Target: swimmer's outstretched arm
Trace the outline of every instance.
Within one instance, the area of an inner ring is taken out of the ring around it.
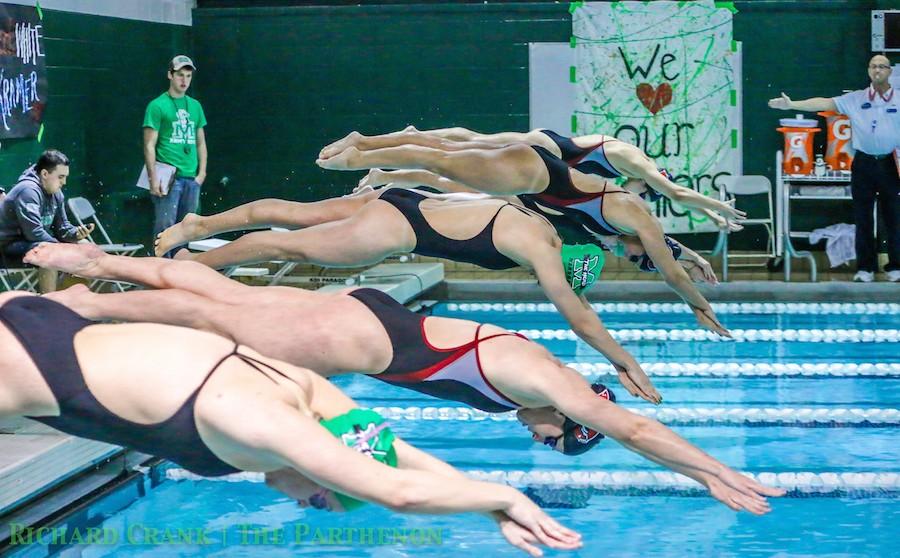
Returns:
[[[528,257],[540,285],[549,299],[567,321],[575,334],[601,353],[610,361],[619,373],[619,379],[632,396],[640,397],[654,404],[660,403],[662,398],[639,364],[611,335],[585,298],[574,293],[564,275],[559,249],[544,243],[526,243],[529,247]]]
[[[211,417],[212,427],[235,439],[236,443],[254,448],[277,469],[288,467],[327,488],[401,512],[438,514],[464,512],[501,512],[515,522],[515,528],[501,530],[511,543],[536,556],[540,553],[532,543],[538,542],[556,549],[573,549],[581,546],[580,535],[560,525],[520,492],[508,486],[470,480],[461,475],[450,475],[419,469],[389,467],[342,444],[313,418],[299,412],[295,406],[235,394],[232,401],[218,399]],[[315,381],[316,396],[353,403],[330,383]],[[399,459],[421,465],[422,459],[401,442]],[[236,417],[233,410],[238,404],[243,411]]]
[[[723,202],[672,182],[658,170],[656,164],[639,149],[635,147],[619,154],[613,164],[629,177],[638,178],[646,182],[648,186],[668,198],[686,207],[699,209],[704,208],[718,213],[729,219],[740,219],[746,217],[746,213],[737,209],[730,203]]]
[[[571,419],[618,441],[628,448],[659,464],[693,478],[708,488],[713,496],[732,509],[744,509],[755,514],[762,514],[771,510],[764,497],[784,495],[784,490],[765,486],[731,469],[679,436],[672,430],[655,420],[632,413],[616,404],[596,396],[584,378],[577,372],[560,364],[547,361],[546,366],[555,366],[555,370],[529,374],[528,396],[541,399]]]
[[[627,222],[640,239],[647,254],[654,263],[667,284],[689,305],[701,325],[721,335],[731,337],[730,333],[718,320],[709,303],[696,288],[687,273],[674,258],[669,247],[665,242],[661,224],[642,207],[642,211],[629,211]],[[605,206],[607,217],[616,217],[609,220],[616,226],[620,226],[623,208],[610,203]]]
[[[728,220],[716,212],[705,208],[696,210],[711,220],[721,231],[736,232],[744,229],[743,225],[736,221],[732,221]]]
[[[447,463],[397,438],[394,444],[398,459],[398,468],[426,471],[454,479],[468,480],[460,471]],[[525,551],[534,556],[540,556],[540,551],[534,544],[534,536],[527,528],[513,520],[509,515],[502,511],[493,511],[486,514],[496,522],[503,535],[512,545]],[[560,526],[559,531],[553,535],[554,543],[549,545],[561,549],[570,549],[580,547],[580,534]],[[356,406],[352,400],[333,386],[329,384],[327,388],[333,392],[333,397],[342,400],[347,409]]]

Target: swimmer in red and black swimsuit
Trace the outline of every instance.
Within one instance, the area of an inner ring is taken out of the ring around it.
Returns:
[[[496,149],[469,149],[450,151],[415,145],[402,145],[363,151],[352,145],[333,157],[316,160],[320,167],[337,170],[354,170],[378,168],[401,169],[424,169],[447,179],[441,186],[451,185],[451,190],[476,191],[499,196],[519,195],[520,199],[533,201],[529,206],[547,215],[556,212],[574,220],[594,235],[627,234],[639,237],[649,257],[666,281],[691,308],[700,324],[722,335],[730,335],[717,319],[709,303],[696,288],[687,273],[675,260],[664,236],[662,226],[640,199],[598,176],[583,173],[570,167],[543,147],[517,144]]]

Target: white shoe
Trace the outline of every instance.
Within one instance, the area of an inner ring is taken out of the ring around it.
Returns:
[[[870,283],[874,281],[874,273],[872,272],[860,270],[861,271],[857,271],[853,278],[853,281],[856,282]]]
[[[900,270],[893,270],[886,273],[888,281],[893,282],[900,282]]]

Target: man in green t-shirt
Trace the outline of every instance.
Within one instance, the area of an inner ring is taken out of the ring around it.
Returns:
[[[189,213],[197,211],[201,186],[206,178],[207,152],[204,130],[206,119],[201,104],[186,94],[196,68],[192,60],[184,55],[178,55],[171,60],[168,71],[169,89],[151,101],[146,108],[143,124],[144,159],[148,174],[150,195],[155,207],[154,238],[162,231],[180,221]],[[173,182],[162,183],[160,175],[165,174],[156,163],[162,163],[175,168]]]

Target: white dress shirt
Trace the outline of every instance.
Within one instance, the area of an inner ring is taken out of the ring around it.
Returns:
[[[890,153],[900,145],[900,94],[896,94],[893,86],[883,94],[878,93],[871,85],[866,89],[855,91],[833,98],[839,112],[849,117],[852,130],[852,144],[854,149],[872,155],[882,155]]]

